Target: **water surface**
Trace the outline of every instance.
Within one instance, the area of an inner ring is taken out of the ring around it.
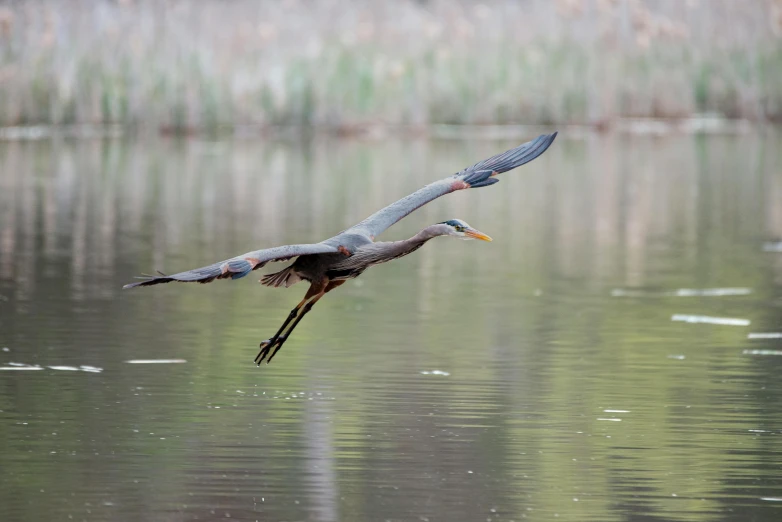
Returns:
[[[257,285],[258,273],[238,281],[120,290],[140,272],[184,270],[259,248],[326,238],[428,182],[516,144],[510,142],[330,141],[265,143],[254,140],[0,142],[0,367],[15,368],[0,370],[0,519],[5,520],[516,520],[780,520],[782,511],[782,338],[756,334],[782,332],[782,254],[766,247],[782,239],[782,138],[772,133],[741,136],[559,139],[544,156],[488,189],[464,191],[432,202],[385,233],[382,239],[402,239],[433,223],[459,217],[495,238],[492,243],[437,238],[412,255],[374,269],[323,298],[268,367],[251,364],[259,342],[273,333],[307,288],[271,289]],[[129,364],[165,358],[166,364]]]

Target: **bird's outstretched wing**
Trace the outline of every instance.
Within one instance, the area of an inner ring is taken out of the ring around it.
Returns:
[[[542,135],[515,148],[482,161],[454,175],[430,184],[380,210],[346,231],[364,234],[373,238],[415,210],[435,199],[456,190],[489,186],[500,181],[493,176],[508,171],[532,161],[546,151],[556,137],[557,133]]]
[[[299,256],[313,254],[338,253],[339,249],[323,243],[312,244],[288,245],[250,252],[236,257],[207,266],[171,275],[160,274],[159,276],[143,276],[144,280],[125,285],[124,289],[140,286],[147,286],[174,281],[207,283],[217,279],[229,278],[234,279],[240,278],[272,261],[283,261]]]

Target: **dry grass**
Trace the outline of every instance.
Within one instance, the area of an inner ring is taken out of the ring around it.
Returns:
[[[435,123],[472,124],[499,123],[573,123],[606,124],[620,117],[681,117],[707,111],[759,121],[782,119],[782,2],[775,0],[734,1],[730,0],[495,0],[477,4],[457,1],[331,0],[231,1],[31,0],[23,2],[0,2],[0,125],[36,124],[115,123],[170,130],[215,129],[224,126],[310,125],[341,130],[370,125],[422,127]]]

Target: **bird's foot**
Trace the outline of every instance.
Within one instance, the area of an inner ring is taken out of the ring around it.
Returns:
[[[267,364],[271,362],[271,360],[279,350],[287,339],[287,336],[281,336],[275,339],[269,339],[265,340],[260,343],[260,350],[255,359],[255,363],[259,366],[265,359]],[[272,352],[273,347],[274,351]]]
[[[267,360],[267,364],[269,364],[270,363],[272,359],[280,349],[284,343],[287,339],[287,335],[279,338],[274,351],[269,356]]]
[[[269,353],[273,345],[271,339],[268,339],[261,342],[259,346],[260,350],[258,354],[255,359],[255,363],[260,366],[260,365]],[[276,338],[273,343],[276,344]]]

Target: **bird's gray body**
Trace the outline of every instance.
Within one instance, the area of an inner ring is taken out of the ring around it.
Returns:
[[[324,280],[333,281],[343,281],[358,277],[369,267],[402,257],[413,252],[422,246],[429,240],[440,235],[448,235],[450,226],[439,224],[426,228],[410,239],[392,242],[374,242],[364,235],[346,231],[323,242],[323,244],[335,245],[343,250],[338,253],[331,253],[301,256],[290,266],[278,272],[263,277],[261,282],[269,286],[290,286],[303,279],[311,283]],[[282,279],[284,273],[286,279]]]
[[[349,279],[357,277],[369,267],[402,257],[418,249],[431,239],[440,235],[469,236],[489,240],[488,236],[474,230],[462,221],[452,220],[427,227],[410,239],[392,242],[375,242],[375,238],[392,225],[426,203],[454,191],[489,186],[499,181],[495,176],[529,162],[541,155],[555,139],[556,133],[541,136],[506,152],[480,162],[453,175],[430,184],[376,212],[359,223],[320,243],[283,246],[250,252],[218,263],[172,275],[144,276],[143,280],[123,287],[149,286],[173,281],[206,283],[223,278],[239,279],[270,262],[296,259],[293,264],[278,272],[264,276],[260,281],[266,286],[287,287],[302,280],[310,281],[311,285],[304,300],[293,311],[283,326],[260,352],[261,361],[276,343],[278,349],[299,321],[324,294]],[[295,316],[296,320],[284,336],[280,333]]]

